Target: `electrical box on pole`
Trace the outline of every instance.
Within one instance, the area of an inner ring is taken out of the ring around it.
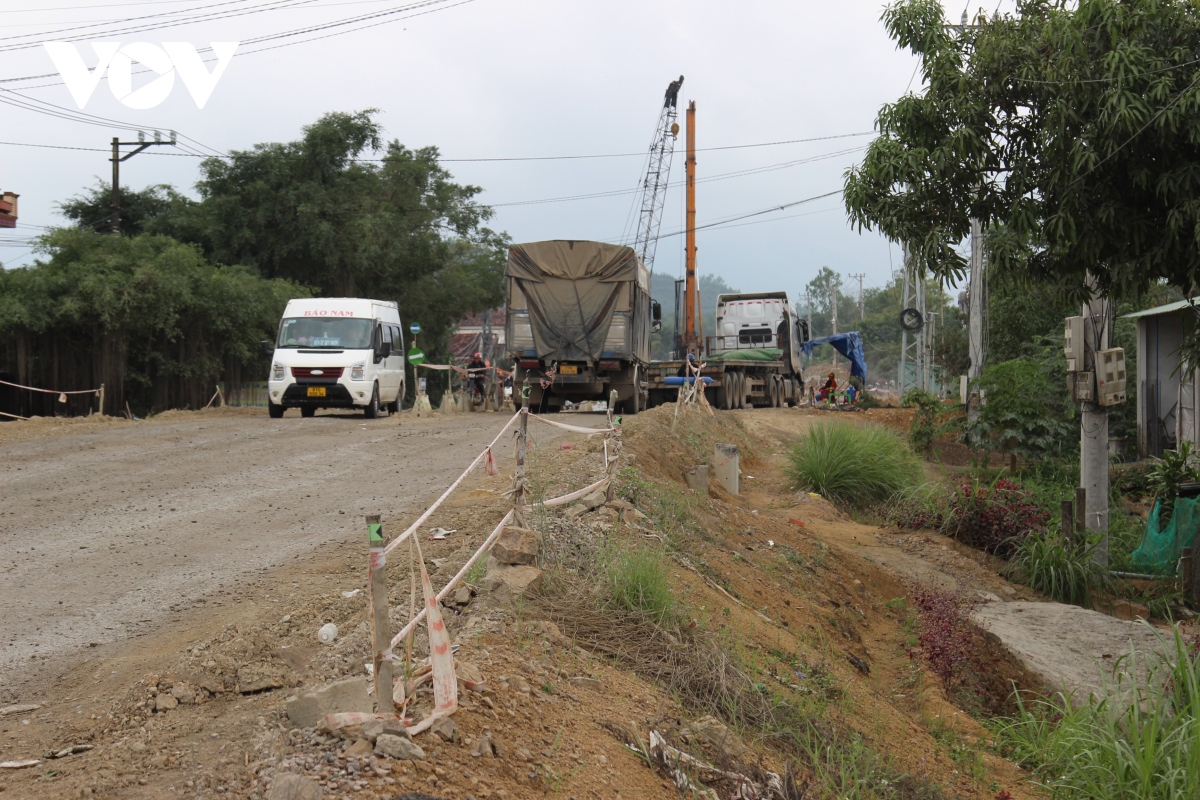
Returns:
[[[1112,348],[1097,351],[1095,361],[1097,385],[1097,395],[1096,402],[1102,406],[1112,406],[1124,403],[1126,398],[1126,375],[1125,358],[1123,348]]]
[[[1084,316],[1072,316],[1066,318],[1064,336],[1064,355],[1067,360],[1067,372],[1077,372],[1084,370],[1085,349]]]

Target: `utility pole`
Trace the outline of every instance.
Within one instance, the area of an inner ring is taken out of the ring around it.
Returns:
[[[836,335],[839,332],[837,314],[838,286],[833,284],[830,288],[831,312],[831,321],[832,333]],[[839,361],[838,356],[838,352],[835,348],[833,355],[833,365],[836,369]]]
[[[986,327],[986,282],[982,224],[979,219],[971,219],[971,239],[970,272],[968,288],[969,308],[968,333],[968,352],[969,356],[967,402],[967,412],[968,426],[972,426],[978,421],[981,397],[978,393],[977,384],[986,360],[986,347],[984,343],[984,334]]]
[[[810,339],[815,337],[815,333],[812,322],[812,304],[810,292],[806,288],[805,297],[807,322],[808,324],[808,335]]]
[[[912,330],[902,327],[902,345],[897,384],[900,396],[909,388],[925,388],[925,313],[924,280],[911,261],[907,246],[902,244],[904,271],[902,305],[903,313],[907,314],[910,309],[916,312]],[[912,380],[909,380],[909,360],[911,354]]]
[[[1081,436],[1080,486],[1087,491],[1084,515],[1086,530],[1102,533],[1102,539],[1094,554],[1094,559],[1101,567],[1107,567],[1109,560],[1109,506],[1108,453],[1109,424],[1107,407],[1099,405],[1096,353],[1109,348],[1111,325],[1110,321],[1111,307],[1106,298],[1101,294],[1095,277],[1089,273],[1087,277],[1089,300],[1082,305],[1084,336],[1084,370],[1092,376],[1092,400],[1082,403]]]
[[[849,279],[857,279],[859,283],[858,300],[860,315],[860,322],[865,319],[865,310],[863,288],[863,280],[865,276],[864,272],[859,274],[849,274]]]
[[[686,280],[685,289],[685,326],[683,344],[685,353],[699,355],[700,343],[697,331],[696,309],[697,303],[695,227],[696,211],[695,184],[696,176],[696,134],[695,101],[690,101],[686,113],[686,232],[685,255]]]
[[[138,131],[138,142],[121,142],[117,136],[112,138],[112,172],[110,226],[111,233],[120,234],[120,211],[121,205],[119,167],[120,163],[149,148],[156,145],[176,145],[176,131],[170,131],[170,139],[165,141],[161,139],[160,131],[154,131],[154,140],[147,142],[143,131]],[[120,152],[120,146],[135,146],[136,149],[122,156]]]

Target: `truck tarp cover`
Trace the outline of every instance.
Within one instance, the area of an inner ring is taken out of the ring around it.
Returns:
[[[639,263],[634,250],[629,247],[596,242],[558,240],[510,246],[506,277],[516,281],[527,301],[533,337],[539,354],[563,360],[598,360],[609,331],[613,314],[623,283],[637,283]]]
[[[722,351],[710,355],[706,360],[717,361],[760,361],[771,362],[783,360],[783,351],[779,348],[757,348],[740,350]]]
[[[867,376],[867,367],[860,332],[852,331],[804,342],[802,346],[804,355],[809,356],[815,347],[825,344],[830,345],[849,360],[851,364],[851,376],[858,376],[865,381]]]

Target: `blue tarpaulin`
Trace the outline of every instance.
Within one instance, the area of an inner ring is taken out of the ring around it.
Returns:
[[[851,376],[857,376],[865,381],[867,376],[867,369],[861,336],[858,331],[851,331],[804,342],[802,348],[805,356],[809,356],[816,347],[827,343],[848,359],[851,364]]]

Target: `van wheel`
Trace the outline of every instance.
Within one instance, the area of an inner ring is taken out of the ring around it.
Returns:
[[[307,418],[314,417],[317,408],[310,406],[303,406],[300,408],[302,417]]]
[[[273,403],[269,401],[268,410],[270,418],[275,419],[283,418],[286,408],[282,405]]]
[[[401,410],[401,402],[403,387],[398,394],[395,400],[385,405],[389,414],[398,414]]]
[[[379,417],[381,410],[379,396],[378,384],[375,383],[370,403],[364,408],[364,414],[367,419],[375,419]]]

